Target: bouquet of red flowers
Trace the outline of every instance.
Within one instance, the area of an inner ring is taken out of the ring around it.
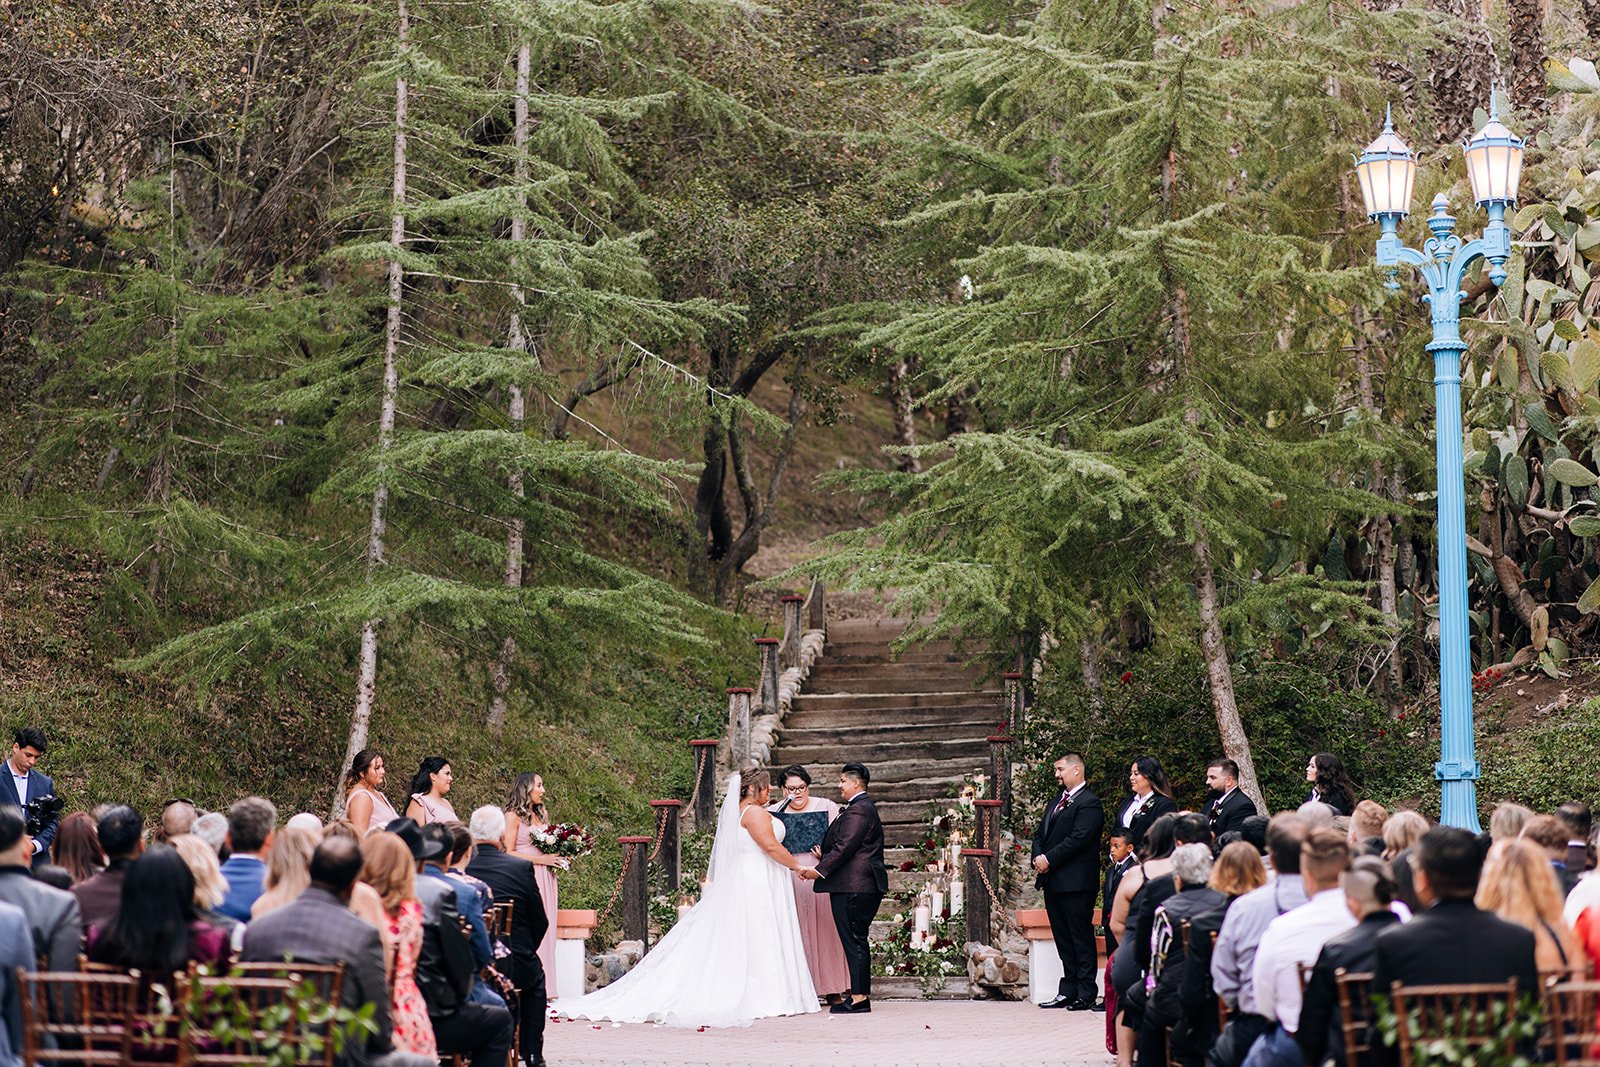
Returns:
[[[542,853],[573,859],[588,855],[593,851],[595,843],[593,835],[580,825],[573,823],[556,823],[540,828],[533,828],[529,835]]]

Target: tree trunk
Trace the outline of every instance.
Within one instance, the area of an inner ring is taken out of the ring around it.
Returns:
[[[1544,24],[1544,0],[1507,0],[1508,35],[1511,67],[1509,85],[1513,106],[1520,112],[1543,115],[1548,113],[1549,103],[1546,91]]]
[[[1596,42],[1600,42],[1600,0],[1582,0],[1582,10],[1584,26],[1589,37]]]
[[[514,140],[516,155],[512,178],[520,190],[527,178],[528,103],[531,57],[530,46],[524,41],[519,47],[517,60]],[[515,638],[507,634],[492,670],[493,695],[487,717],[487,726],[495,736],[502,732],[506,720],[510,670],[516,654]],[[506,554],[503,577],[506,588],[519,589],[523,581],[524,519],[513,515],[507,526]],[[520,285],[514,281],[511,288],[514,304],[508,334],[508,348],[517,353],[527,353],[527,339],[523,329],[522,316],[525,295]],[[520,382],[510,384],[508,411],[511,433],[520,434],[524,431],[525,401]],[[520,470],[513,470],[508,478],[508,488],[519,500],[525,496],[523,476]],[[512,219],[510,238],[514,245],[526,237],[525,220],[520,213]],[[516,257],[511,258],[513,275],[519,266]],[[525,207],[525,199],[519,191],[518,203]]]
[[[377,628],[381,619],[374,617],[365,620],[361,636],[357,699],[352,714],[345,755],[336,780],[333,818],[339,818],[344,812],[343,774],[367,743],[370,728],[377,664]],[[393,444],[398,389],[397,359],[402,327],[403,268],[397,255],[389,261],[387,271],[388,302],[385,335],[384,362],[378,440],[380,458]],[[405,238],[405,219],[408,87],[405,77],[398,76],[395,83],[395,130],[393,142],[394,161],[390,242],[398,250]],[[373,495],[366,559],[368,579],[384,561],[388,487],[382,471]],[[399,48],[404,51],[408,42],[409,24],[406,0],[397,0]]]
[[[1080,639],[1079,643],[1081,676],[1089,697],[1091,707],[1098,711],[1103,705],[1103,686],[1101,653],[1099,643],[1094,638],[1086,636]]]
[[[1460,21],[1444,35],[1443,45],[1429,52],[1430,71],[1428,76],[1436,105],[1437,141],[1441,143],[1461,142],[1471,135],[1474,109],[1489,107],[1491,89],[1498,80],[1497,59],[1484,22],[1480,0],[1429,0],[1429,8]]]
[[[913,400],[908,382],[909,370],[908,360],[900,360],[891,370],[889,379],[890,399],[896,445],[912,447],[917,444],[913,411]],[[896,461],[897,468],[903,472],[921,473],[920,460],[914,455],[900,455]]]
[[[1213,569],[1208,535],[1203,521],[1197,521],[1193,529],[1194,541],[1192,549],[1196,573],[1196,587],[1201,628],[1201,642],[1215,714],[1225,755],[1239,765],[1239,788],[1252,799],[1261,811],[1268,810],[1256,776],[1250,747],[1237,706],[1230,661],[1220,620],[1220,598]]]
[[[970,389],[963,388],[950,395],[946,402],[945,433],[947,438],[968,432],[970,427],[968,403],[972,395]]]
[[[1388,646],[1388,670],[1385,676],[1391,707],[1397,698],[1400,685],[1398,674],[1398,645],[1400,624],[1398,619],[1393,522],[1390,514],[1376,516],[1371,533],[1374,552],[1377,562],[1376,582],[1379,608],[1390,631]],[[1367,321],[1363,308],[1357,306],[1352,309],[1353,346],[1355,355],[1359,398],[1366,415],[1375,421],[1379,418],[1368,346]],[[1374,493],[1384,493],[1388,487],[1383,465],[1374,461],[1369,470],[1369,485]]]

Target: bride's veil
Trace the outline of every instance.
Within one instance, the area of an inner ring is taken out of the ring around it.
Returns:
[[[729,778],[726,796],[720,810],[707,874],[708,882],[713,886],[723,877],[732,862],[736,847],[740,819],[741,777],[736,773]]]

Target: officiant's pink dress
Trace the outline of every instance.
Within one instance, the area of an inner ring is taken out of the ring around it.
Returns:
[[[553,867],[543,864],[532,864],[533,872],[548,921],[548,927],[537,953],[546,978],[546,987],[550,999],[554,1000],[555,978],[555,950],[557,930],[557,876]],[[520,819],[514,853],[526,856],[542,856],[542,852],[531,839],[531,827],[527,821]]]
[[[820,995],[848,992],[850,986],[848,965],[832,914],[830,896],[814,892],[813,883],[790,871],[803,948],[815,990]],[[812,854],[808,842],[810,838],[789,823],[815,813],[826,816],[825,829],[838,815],[840,808],[836,802],[823,798],[812,797],[804,812],[778,812],[777,817],[784,820],[789,829],[785,841],[795,859],[804,867],[815,867],[819,857]]]

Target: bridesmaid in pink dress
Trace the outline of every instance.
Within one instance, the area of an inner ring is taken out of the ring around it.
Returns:
[[[815,990],[830,1003],[838,1003],[850,987],[848,965],[832,914],[829,896],[815,892],[812,883],[791,872],[802,942]],[[790,766],[781,773],[785,797],[782,803],[770,809],[786,825],[783,845],[803,867],[815,867],[820,857],[816,851],[827,828],[838,815],[839,805],[831,799],[811,796],[809,773],[801,766]]]
[[[460,821],[446,797],[453,784],[453,772],[448,760],[441,756],[430,756],[423,759],[411,784],[409,802],[405,810],[405,815],[417,822],[419,826],[434,822]]]
[[[345,779],[346,805],[346,817],[355,828],[358,835],[363,836],[384,828],[397,818],[398,814],[382,791],[386,773],[383,757],[375,749],[364,749],[355,756]]]
[[[557,926],[558,894],[556,870],[566,870],[570,863],[566,858],[543,853],[532,839],[531,831],[549,826],[550,822],[544,807],[545,788],[541,775],[525,771],[516,777],[506,809],[506,834],[502,843],[507,853],[527,860],[534,865],[534,875],[548,921],[548,928],[538,948],[538,955],[545,974],[549,999],[554,1000],[555,980],[555,947]]]

